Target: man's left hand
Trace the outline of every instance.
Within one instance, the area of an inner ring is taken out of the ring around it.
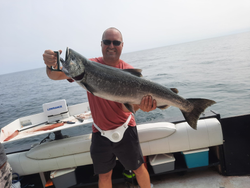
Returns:
[[[148,112],[156,109],[157,105],[156,100],[151,97],[153,96],[147,95],[149,96],[144,96],[141,101],[140,105],[140,109],[145,112]]]

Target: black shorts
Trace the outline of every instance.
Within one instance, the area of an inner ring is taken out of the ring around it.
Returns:
[[[115,167],[116,163],[116,156],[118,159],[125,168],[127,170],[135,170],[140,167],[143,162],[144,164],[144,161],[138,137],[137,128],[135,127],[131,127],[129,126],[125,132],[123,137],[121,141],[116,143],[111,142],[107,137],[101,136],[101,132],[93,133],[92,134],[92,141],[90,150],[92,159],[93,161],[94,170],[95,174],[101,174],[106,173],[113,169]]]

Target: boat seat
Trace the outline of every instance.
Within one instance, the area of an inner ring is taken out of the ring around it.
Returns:
[[[138,125],[137,127],[139,138],[140,143],[146,142],[163,138],[167,137],[173,134],[176,130],[176,128],[175,124],[167,122],[156,122],[158,123],[153,123]]]
[[[90,151],[91,137],[92,134],[86,134],[88,135],[84,135],[73,137],[57,140],[55,140],[51,142],[44,143],[33,148],[26,153],[26,157],[33,159],[39,160],[48,159],[65,156],[72,155],[80,153],[88,152]]]
[[[65,156],[72,155],[80,153],[90,152],[91,138],[91,133],[86,135],[79,136],[67,138],[41,144],[33,148],[26,153],[26,156],[31,159],[39,160],[48,159]],[[159,122],[157,123],[152,123],[140,125],[137,126],[139,138],[140,143],[163,138],[168,136],[174,133],[176,130],[175,124],[170,123],[166,122]]]

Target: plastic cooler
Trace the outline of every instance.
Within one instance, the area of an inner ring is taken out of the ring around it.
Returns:
[[[183,154],[188,168],[193,168],[197,167],[208,166],[209,162],[208,151],[209,153],[209,148],[205,148],[205,149],[194,150],[183,152],[181,153]]]
[[[172,154],[159,154],[157,155],[149,156],[149,161],[152,167],[155,174],[161,173],[169,171],[174,170],[174,167],[175,159]]]
[[[75,168],[67,168],[69,169],[64,169],[58,170],[51,172],[50,177],[52,179],[53,183],[56,188],[67,188],[71,186],[76,185],[77,181],[76,180],[75,172]]]

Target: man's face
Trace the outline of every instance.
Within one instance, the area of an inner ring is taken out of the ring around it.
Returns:
[[[103,42],[103,41],[101,43],[103,58],[105,62],[111,65],[115,65],[118,61],[120,57],[122,50],[123,46],[122,37],[120,33],[120,32],[115,29],[108,29],[104,34],[102,40],[118,41],[122,42],[121,43],[119,46],[115,46],[112,41],[110,45],[105,45]]]

